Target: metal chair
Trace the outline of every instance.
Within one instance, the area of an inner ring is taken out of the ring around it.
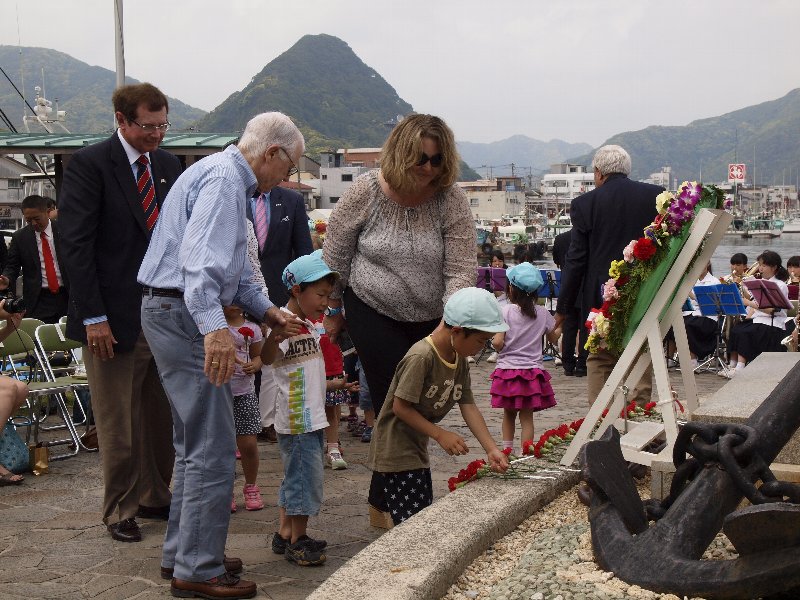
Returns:
[[[72,388],[72,384],[62,381],[30,381],[30,370],[26,374],[14,357],[26,356],[38,363],[44,372],[46,372],[42,358],[38,349],[30,336],[22,330],[17,330],[0,343],[0,356],[9,366],[10,375],[26,383],[29,391],[26,403],[29,413],[28,424],[28,442],[33,432],[33,443],[38,443],[41,417],[40,412],[40,398],[45,397],[55,397],[57,411],[65,425],[47,428],[51,429],[66,428],[70,437],[46,442],[48,446],[71,445],[72,450],[64,454],[51,456],[51,459],[56,460],[75,455],[82,445],[67,407],[64,394]]]
[[[76,394],[75,400],[83,416],[83,420],[73,424],[85,424],[88,431],[90,423],[90,416],[80,402],[77,396],[77,391],[88,389],[88,381],[86,377],[86,370],[81,358],[78,354],[82,346],[81,342],[67,338],[65,334],[65,324],[42,324],[36,329],[35,336],[36,342],[41,352],[41,359],[47,381],[64,385],[69,385]],[[54,353],[66,353],[71,359],[68,366],[54,366],[50,360]],[[97,450],[88,448],[81,443],[81,447],[89,452]]]

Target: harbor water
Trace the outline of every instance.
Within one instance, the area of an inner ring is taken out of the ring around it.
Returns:
[[[714,275],[721,276],[730,273],[730,257],[735,253],[740,252],[746,254],[749,266],[755,263],[759,254],[768,249],[780,254],[784,267],[788,258],[795,255],[800,255],[800,233],[787,233],[777,238],[744,238],[737,234],[726,234],[712,256],[712,267]],[[541,269],[554,269],[555,266],[549,253],[544,260],[535,262]]]

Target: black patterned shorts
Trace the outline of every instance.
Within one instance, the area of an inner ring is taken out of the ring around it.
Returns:
[[[373,473],[382,479],[385,505],[392,518],[395,525],[399,524],[433,503],[431,471],[428,467],[409,471],[386,473]]]
[[[235,423],[236,435],[256,435],[262,431],[261,418],[259,405],[259,401],[255,393],[248,393],[246,394],[233,396],[233,411]]]

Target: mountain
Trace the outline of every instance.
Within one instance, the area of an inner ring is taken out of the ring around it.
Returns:
[[[800,167],[800,88],[793,90],[781,98],[748,107],[719,116],[694,121],[685,126],[653,126],[637,131],[621,133],[609,138],[604,144],[621,144],[632,156],[632,178],[643,179],[665,166],[672,166],[673,176],[679,181],[701,179],[707,182],[727,182],[727,164],[735,162],[746,163],[748,183],[752,183],[754,151],[757,184],[777,184],[794,182]],[[588,153],[569,160],[584,164],[590,164],[592,154]]]
[[[514,163],[516,172],[527,172],[529,167],[535,173],[548,172],[551,164],[565,162],[568,157],[589,152],[593,149],[589,144],[583,143],[572,144],[561,140],[540,141],[523,135],[516,135],[500,141],[489,143],[476,143],[461,141],[457,143],[459,151],[464,161],[474,169],[492,166],[492,174],[499,175],[510,174],[511,170],[510,164]]]
[[[329,35],[305,35],[290,48],[265,66],[243,90],[234,93],[197,123],[199,131],[240,131],[254,114],[267,110],[278,110],[291,116],[303,131],[310,154],[336,147],[378,147],[382,145],[396,117],[413,111],[412,106],[398,96],[397,92],[373,69],[364,63],[344,41]]]
[[[64,53],[44,48],[0,45],[0,64],[18,88],[22,90],[20,74],[20,51],[22,55],[25,88],[24,93],[29,104],[34,105],[34,86],[41,86],[43,68],[46,97],[54,103],[58,98],[58,108],[67,112],[66,126],[72,133],[91,133],[110,132],[114,129],[111,98],[116,82],[116,76],[113,71],[97,66],[91,66]],[[20,132],[24,131],[22,124],[23,102],[5,77],[0,77],[0,107]],[[174,98],[169,98],[169,118],[174,127],[173,131],[184,129],[203,116],[206,112],[190,106]],[[126,83],[140,83],[135,79],[128,77]],[[31,127],[31,131],[41,132],[39,125]]]

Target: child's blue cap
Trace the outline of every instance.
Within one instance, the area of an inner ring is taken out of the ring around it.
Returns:
[[[500,306],[492,293],[484,289],[475,287],[469,287],[460,290],[453,294],[447,302],[444,309],[444,321],[451,326],[457,326],[492,333],[506,332],[510,327],[505,323]]]
[[[540,270],[528,262],[524,262],[508,269],[506,274],[510,283],[516,287],[527,293],[531,293],[536,291],[544,284],[541,275]]]
[[[319,280],[332,273],[338,277],[339,273],[331,270],[322,258],[322,250],[317,250],[310,254],[299,257],[292,261],[284,270],[282,276],[282,280],[287,289],[291,289],[295,285],[303,283],[311,283]]]

